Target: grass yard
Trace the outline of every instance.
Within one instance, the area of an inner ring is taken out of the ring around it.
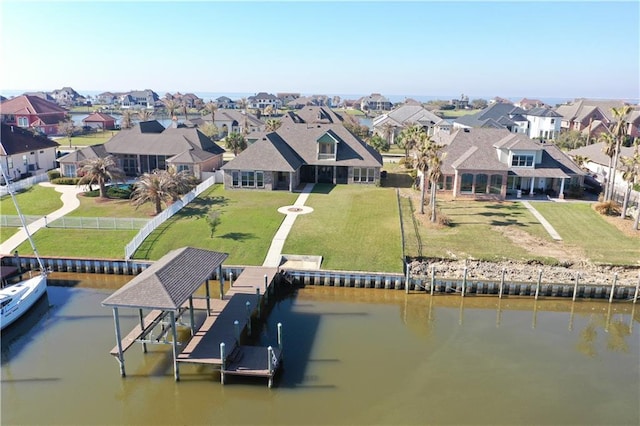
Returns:
[[[280,207],[293,204],[299,194],[276,191],[225,191],[222,185],[217,185],[201,195],[148,237],[134,255],[135,259],[158,259],[171,250],[185,246],[190,246],[229,253],[229,259],[224,263],[239,265],[261,265],[264,261],[272,239],[285,216],[276,210]],[[214,236],[210,238],[210,228],[206,220],[209,211],[220,211],[220,222],[215,231]]]
[[[28,216],[42,216],[52,212],[62,207],[62,202],[60,198],[62,194],[58,192],[53,188],[49,187],[44,187],[40,185],[35,185],[27,190],[16,194],[17,203],[23,215]],[[5,195],[0,201],[0,214],[5,215],[18,215],[10,195]]]
[[[80,207],[67,215],[67,217],[104,217],[127,218],[142,218],[151,219],[155,213],[155,207],[150,203],[144,204],[137,209],[131,204],[130,200],[116,199],[102,200],[98,197],[86,197],[81,194],[77,197],[80,201]]]
[[[627,236],[592,209],[591,204],[570,202],[562,203],[530,202],[534,207],[550,222],[566,243],[580,247],[588,259],[596,263],[620,265],[638,265],[640,261],[640,233],[635,237]]]
[[[111,139],[114,135],[118,133],[117,129],[112,131],[107,131],[94,133],[88,134],[90,135],[73,136],[70,143],[68,137],[61,137],[54,140],[60,144],[60,148],[65,149],[69,149],[71,143],[71,148],[80,147],[84,147],[93,145],[102,144],[106,142]]]
[[[138,230],[88,230],[76,229],[42,228],[32,236],[39,254],[43,256],[55,256],[68,257],[91,258],[124,259],[124,247],[137,234]],[[29,242],[25,241],[17,249],[20,254],[34,254]]]
[[[558,262],[554,258],[533,254],[513,240],[535,237],[550,245],[554,243],[542,226],[521,203],[505,202],[494,202],[438,200],[438,205],[442,213],[447,216],[451,224],[448,228],[431,225],[428,221],[428,206],[425,206],[425,215],[416,214],[418,225],[422,256],[429,257],[456,259],[472,258],[489,261],[496,261],[508,259],[520,261],[534,259],[551,264]],[[418,204],[414,199],[414,208],[418,209]],[[409,256],[418,255],[408,252]]]
[[[323,255],[322,269],[397,272],[402,272],[402,257],[398,210],[395,189],[355,185],[316,185],[306,204],[314,209],[312,213],[298,216],[284,246],[282,253],[304,255]]]

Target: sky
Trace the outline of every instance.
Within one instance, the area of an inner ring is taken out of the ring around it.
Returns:
[[[68,85],[80,93],[152,89],[162,96],[167,92],[222,93],[292,92],[333,95],[381,93],[386,96],[398,95],[452,98],[465,94],[471,99],[482,97],[577,98],[640,99],[640,2],[633,0],[620,2],[534,1],[447,1],[371,1],[200,1],[196,2],[170,1],[58,1],[0,0],[0,94],[9,91],[51,91]]]

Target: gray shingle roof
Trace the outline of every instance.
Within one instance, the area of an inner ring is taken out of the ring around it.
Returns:
[[[280,171],[293,172],[299,169],[305,163],[302,159],[276,132],[269,133],[255,133],[250,135],[250,138],[256,138],[256,142],[252,144],[235,158],[222,167],[223,170],[249,170]]]
[[[58,160],[61,163],[79,163],[86,160],[97,158],[105,158],[108,154],[103,144],[99,144],[85,147],[60,157]]]
[[[171,310],[178,310],[197,289],[201,287],[212,274],[227,258],[229,254],[188,247],[184,247],[168,253],[134,278],[124,286],[102,301],[102,306]]]
[[[474,114],[464,115],[456,119],[454,122],[471,127],[483,127],[490,120],[505,125],[512,125],[513,122],[510,116],[522,115],[527,113],[523,109],[516,107],[512,104],[502,103],[495,103]],[[527,120],[523,117],[518,121],[525,121]]]
[[[609,157],[604,154],[602,150],[604,143],[600,142],[601,143],[597,143],[585,146],[572,150],[567,153],[569,156],[574,157],[577,155],[583,156],[589,158],[593,162],[604,166],[608,166]],[[629,157],[633,156],[634,147],[621,147],[621,156]]]

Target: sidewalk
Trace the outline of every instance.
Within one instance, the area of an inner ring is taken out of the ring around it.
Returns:
[[[522,201],[522,203],[534,216],[538,220],[553,239],[561,242],[562,238],[548,221],[527,201]]]
[[[46,216],[46,221],[53,221],[78,208],[80,204],[77,194],[84,190],[74,185],[54,185],[49,182],[43,182],[38,185],[49,187],[53,187],[58,192],[62,194],[60,197],[63,203],[62,207]],[[27,233],[22,226],[19,231],[0,245],[0,254],[12,254],[18,246],[28,239]],[[38,230],[45,226],[45,217],[43,217],[27,226],[29,234],[33,235]]]
[[[286,239],[296,218],[300,214],[308,213],[311,209],[303,209],[304,205],[310,194],[313,188],[314,184],[307,184],[302,191],[293,206],[286,210],[279,209],[279,211],[286,211],[286,216],[275,235],[273,239],[263,265],[265,267],[279,267],[281,262],[282,254],[282,250]]]

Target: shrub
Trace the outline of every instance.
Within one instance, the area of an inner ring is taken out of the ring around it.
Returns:
[[[610,200],[606,202],[599,202],[594,204],[594,209],[602,215],[620,215],[620,208],[615,201]]]
[[[80,179],[81,178],[75,177],[61,177],[50,180],[52,181],[50,182],[54,184],[65,185],[77,185]]]
[[[51,170],[47,172],[47,174],[50,182],[51,181],[52,181],[61,177],[61,175],[59,171],[57,170]]]

